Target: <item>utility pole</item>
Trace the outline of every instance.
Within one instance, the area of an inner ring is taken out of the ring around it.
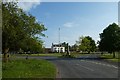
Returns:
[[[59,29],[59,50],[58,50],[60,54],[60,27]]]
[[[67,43],[67,56],[70,56],[69,45],[69,43]]]

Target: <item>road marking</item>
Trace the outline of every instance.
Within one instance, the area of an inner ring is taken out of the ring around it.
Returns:
[[[80,65],[82,67],[87,69],[91,71],[95,71],[93,69]]]
[[[79,64],[75,64],[82,67],[88,70],[93,71],[94,71],[94,70],[85,66]]]
[[[101,65],[111,67],[118,69],[118,67],[113,65],[107,64],[106,64],[99,62],[89,61],[85,61],[87,62],[91,62],[92,63]]]
[[[113,67],[118,69],[119,68],[113,65],[110,65]]]
[[[82,61],[86,61],[84,60],[79,60]]]

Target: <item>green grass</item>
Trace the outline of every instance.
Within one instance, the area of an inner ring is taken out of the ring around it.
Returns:
[[[55,65],[54,65],[51,63],[45,60],[38,60],[32,59],[24,60],[26,59],[22,60],[24,59],[20,59],[18,60],[14,60],[10,61],[7,63],[3,63],[2,68],[2,73],[3,71],[2,76],[4,78],[55,78],[56,74],[56,70]]]
[[[100,57],[104,59],[104,58],[107,59],[112,59],[113,57],[113,55],[109,54],[105,55],[101,55]]]
[[[42,53],[38,54],[15,54],[10,56],[24,56],[28,55],[29,56],[55,56],[56,57],[61,56],[61,53],[50,53],[44,54],[46,53]]]
[[[44,54],[46,53],[42,54],[32,54],[29,56],[61,56],[61,53],[52,53]]]
[[[120,62],[120,58],[119,57],[120,53],[116,53],[116,57],[114,58],[113,59],[113,54],[110,54],[106,53],[108,54],[104,54],[100,56],[101,59],[110,60],[108,61],[116,62]]]
[[[80,53],[73,53],[71,54],[77,57],[82,56],[87,56],[92,54],[88,54]]]
[[[2,61],[0,61],[0,78],[2,78]]]
[[[72,55],[62,55],[57,58],[76,58],[76,56]]]
[[[67,54],[65,53],[50,53],[44,54],[46,53],[41,53],[39,54],[16,54],[10,55],[10,57],[15,58],[17,56],[27,56],[25,55],[32,56],[49,56],[62,57],[60,56]],[[75,53],[71,53],[72,56],[76,57],[84,55],[91,55],[89,54],[85,54]]]
[[[120,59],[107,59],[107,60],[115,62],[120,62]]]

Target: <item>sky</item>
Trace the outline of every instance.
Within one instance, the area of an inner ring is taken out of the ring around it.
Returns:
[[[79,38],[81,36],[89,36],[93,38],[96,42],[99,40],[99,35],[108,25],[113,23],[114,22],[118,23],[118,3],[116,2],[40,2],[40,0],[37,2],[22,2],[18,4],[20,7],[24,9],[24,11],[28,12],[37,18],[36,19],[36,20],[44,24],[45,26],[48,30],[44,32],[44,34],[49,37],[42,37],[42,39],[44,42],[44,46],[48,48],[49,47],[51,47],[52,43],[59,43],[59,27],[60,29],[60,42],[67,42],[71,45],[75,44],[75,43]]]

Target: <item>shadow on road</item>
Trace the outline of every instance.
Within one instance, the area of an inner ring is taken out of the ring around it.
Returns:
[[[101,60],[101,58],[48,58],[50,59],[45,59],[48,60]]]
[[[103,58],[95,57],[84,57],[72,58],[61,58],[57,57],[53,57],[51,58],[45,58],[47,59],[43,58],[46,60],[53,61],[60,60],[64,60],[68,61],[73,60],[83,60],[96,61],[108,63],[114,65],[118,66],[119,63],[118,62],[114,62],[102,59]]]

